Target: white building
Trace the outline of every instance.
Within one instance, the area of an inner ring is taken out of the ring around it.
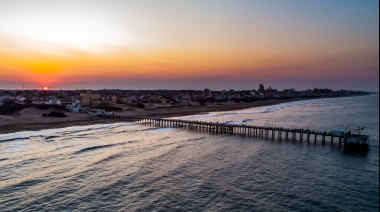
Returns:
[[[74,112],[76,113],[80,112],[81,108],[80,103],[73,103],[70,105],[66,105],[66,110],[67,108],[70,112]]]
[[[50,105],[60,105],[63,103],[58,99],[59,100],[54,99],[50,99],[46,102],[45,103],[45,104]]]
[[[16,97],[16,101],[14,101],[18,104],[23,104],[26,99],[25,97]]]

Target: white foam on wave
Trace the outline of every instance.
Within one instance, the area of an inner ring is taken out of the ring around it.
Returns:
[[[4,134],[0,134],[0,142],[3,141],[21,139],[27,139],[35,137],[57,136],[59,136],[63,134],[69,134],[86,131],[93,130],[107,130],[112,129],[118,127],[133,125],[136,123],[126,122],[124,123],[102,124],[91,125],[83,126],[75,126],[62,128],[48,129],[37,131],[27,131],[19,132]]]
[[[179,128],[175,127],[165,127],[161,128],[156,128],[154,131],[154,133],[165,133],[177,130]]]
[[[321,106],[330,107],[334,107],[338,105],[336,104],[324,104]]]
[[[228,121],[223,124],[232,125],[241,125],[245,122],[239,121]]]
[[[239,115],[250,114],[271,113],[275,111],[276,111],[288,108],[293,107],[312,104],[316,100],[301,100],[303,101],[299,101],[284,103],[273,105],[267,106],[263,106],[245,109],[232,111],[222,112],[211,112],[207,114],[201,115],[196,115],[179,117],[175,117],[176,119],[189,120],[205,119],[209,118],[213,118],[217,116],[222,117],[230,117]]]

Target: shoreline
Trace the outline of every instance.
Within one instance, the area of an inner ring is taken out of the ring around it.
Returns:
[[[198,108],[190,108],[190,107],[183,109],[184,108],[179,109],[180,111],[167,110],[161,112],[160,110],[156,110],[156,112],[152,113],[148,113],[147,112],[146,117],[154,117],[157,115],[161,118],[178,117],[194,115],[205,115],[214,112],[222,112],[240,110],[259,107],[275,105],[284,103],[300,101],[309,100],[307,99],[291,99],[287,100],[273,100],[265,101],[249,102],[237,103],[229,105],[220,105],[208,107],[200,106],[195,106]]]
[[[109,124],[121,122],[125,122],[125,121],[114,119],[108,119],[86,114],[70,113],[65,114],[69,117],[62,118],[46,117],[41,117],[42,113],[48,112],[44,110],[39,110],[32,108],[27,108],[22,111],[16,113],[9,116],[1,115],[0,118],[0,136],[3,134],[13,133],[27,131],[37,131],[47,129],[51,129],[99,124]],[[135,116],[158,117],[163,118],[207,114],[213,112],[219,112],[239,110],[258,107],[275,105],[284,103],[309,100],[318,99],[322,98],[296,98],[298,99],[275,100],[251,102],[243,102],[239,103],[233,102],[226,102],[210,104],[203,106],[175,106],[164,108],[148,109],[150,108],[130,111],[125,111],[116,114],[124,116]]]

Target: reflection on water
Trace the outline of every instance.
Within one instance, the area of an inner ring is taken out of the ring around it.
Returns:
[[[245,121],[249,124],[262,125],[274,124],[278,126],[300,128],[309,125],[310,129],[321,130],[328,130],[346,125],[367,127],[366,132],[371,134],[371,150],[366,154],[344,152],[339,146],[324,145],[320,144],[264,140],[228,135],[216,135],[186,131],[176,128],[160,128],[144,126],[132,123],[123,123],[54,129],[35,132],[24,132],[0,135],[0,211],[59,211],[82,211],[86,210],[109,211],[158,210],[171,211],[175,210],[248,211],[377,211],[379,198],[378,147],[378,95],[371,96],[313,100],[223,113],[215,113],[187,118],[208,121],[212,121],[216,117],[236,123]]]

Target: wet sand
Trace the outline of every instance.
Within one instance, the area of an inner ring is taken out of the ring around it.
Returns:
[[[63,118],[49,117],[42,117],[42,114],[52,111],[52,109],[45,110],[41,110],[31,107],[32,108],[27,108],[10,115],[0,115],[0,134],[4,134],[23,131],[34,131],[46,129],[61,128],[75,126],[81,126],[99,124],[106,124],[120,122],[120,120],[106,119],[98,117],[94,115],[66,112],[64,113],[68,116]],[[273,105],[288,102],[304,100],[306,99],[292,99],[290,100],[276,100],[252,102],[245,102],[235,103],[237,102],[208,103],[204,106],[193,104],[191,106],[187,105],[175,105],[147,104],[145,108],[132,108],[125,105],[116,105],[124,108],[124,111],[115,114],[126,116],[166,117],[174,117],[192,115],[203,114],[211,112],[219,112],[237,110],[263,106]]]

